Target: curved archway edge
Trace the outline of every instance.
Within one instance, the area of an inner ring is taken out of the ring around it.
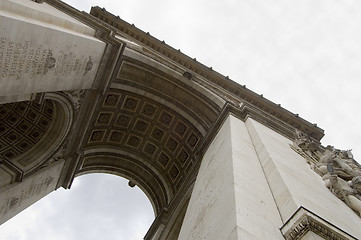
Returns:
[[[98,7],[93,7],[90,14],[82,13],[58,0],[29,1],[30,9],[36,9],[36,4],[42,4],[62,19],[70,20],[84,32],[78,35],[79,39],[92,41],[103,47],[96,50],[103,51],[97,62],[85,52],[77,52],[86,62],[77,62],[76,58],[60,62],[52,52],[44,56],[43,62],[39,62],[41,78],[49,78],[47,83],[52,81],[51,74],[62,69],[61,73],[66,74],[73,71],[80,76],[73,81],[93,76],[94,82],[75,87],[75,99],[67,92],[45,92],[44,99],[54,102],[54,119],[50,129],[39,143],[25,155],[21,156],[21,160],[28,159],[30,163],[19,183],[10,180],[0,190],[1,196],[0,215],[4,221],[55,189],[61,186],[69,189],[74,178],[83,174],[98,172],[110,173],[128,178],[141,187],[153,205],[156,218],[145,239],[176,239],[178,235],[189,202],[198,218],[204,216],[206,210],[216,204],[209,196],[220,193],[230,185],[234,191],[233,180],[243,178],[235,171],[226,172],[223,179],[218,174],[227,167],[241,171],[251,179],[263,179],[266,184],[259,184],[269,193],[274,190],[266,180],[273,181],[266,171],[262,171],[262,161],[254,156],[265,157],[265,153],[258,150],[268,135],[281,142],[282,150],[286,155],[293,159],[302,160],[288,149],[290,140],[294,139],[295,129],[302,129],[312,141],[318,142],[323,137],[323,130],[293,114],[259,95],[236,83],[160,41]],[[206,158],[207,162],[197,189],[202,198],[200,202],[189,200],[200,167]],[[266,225],[279,234],[280,212],[274,207],[276,225]],[[264,199],[269,205],[281,207],[276,197]],[[59,77],[56,84],[58,88],[67,77]],[[195,225],[189,227],[191,234],[200,233],[199,229],[193,229]],[[243,163],[246,167],[253,166],[249,172],[233,159]],[[3,174],[13,171],[1,165]],[[257,167],[257,177],[248,175]],[[229,206],[239,206],[239,202],[231,202]],[[245,188],[254,193],[250,183]],[[54,30],[60,27],[47,22]],[[218,185],[226,178],[229,184]],[[220,151],[212,151],[219,146],[224,146]],[[245,130],[235,137],[233,132]],[[209,173],[219,176],[215,181]],[[220,165],[212,168],[214,162]],[[240,202],[249,200],[244,197]],[[271,157],[265,160],[273,161]]]

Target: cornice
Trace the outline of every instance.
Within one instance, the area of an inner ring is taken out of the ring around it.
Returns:
[[[306,233],[310,231],[320,236],[324,239],[329,240],[344,240],[357,239],[341,229],[329,222],[307,209],[301,206],[290,218],[280,229],[286,240],[297,240],[302,238]]]
[[[244,101],[274,116],[295,128],[300,129],[309,135],[309,136],[318,141],[324,136],[324,131],[315,124],[312,124],[298,116],[298,114],[294,114],[269,100],[258,94],[248,89],[244,86],[240,85],[219,73],[197,61],[184,54],[179,50],[177,50],[147,33],[126,22],[119,17],[107,12],[104,8],[96,7],[92,7],[90,14],[99,19],[105,23],[109,24],[109,26],[118,30],[118,34],[139,44],[144,47],[145,51],[147,47],[176,64],[178,64],[187,69],[193,75],[197,75],[201,77],[197,79],[202,85],[206,85],[213,90],[218,91],[221,96],[225,92],[230,95],[230,99],[234,98],[238,99],[242,102]]]

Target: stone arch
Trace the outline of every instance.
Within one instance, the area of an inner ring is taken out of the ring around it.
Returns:
[[[43,166],[48,164],[63,144],[72,126],[74,111],[71,103],[67,98],[65,94],[57,93],[45,93],[41,101],[33,101],[19,102],[1,105],[0,111],[2,116],[0,130],[0,155],[4,164],[2,167],[13,176],[9,183],[16,181],[22,181],[22,179],[36,171]]]
[[[19,214],[13,220],[1,225],[0,232],[2,239],[15,238],[21,238],[16,229],[19,227],[18,220],[25,224],[27,229],[33,229],[28,233],[27,238],[31,238],[37,236],[43,225],[50,221],[49,219],[62,223],[63,228],[53,229],[50,234],[49,230],[41,236],[44,238],[52,238],[52,236],[59,234],[65,238],[77,237],[79,239],[88,239],[94,236],[88,231],[82,231],[82,229],[91,228],[96,224],[98,230],[101,229],[108,232],[103,239],[112,239],[115,235],[123,239],[129,230],[136,232],[140,240],[145,235],[154,218],[154,212],[148,197],[144,193],[141,189],[131,188],[127,186],[127,179],[113,174],[101,173],[92,174],[91,173],[76,177],[73,184],[72,189],[59,189],[49,194],[46,198],[41,200],[40,204],[35,204]],[[64,228],[70,228],[75,225],[79,228],[76,230],[68,231],[64,234]],[[147,216],[140,219],[136,215],[140,213]],[[93,218],[94,214],[101,216],[96,219]],[[54,209],[61,209],[60,213]],[[34,216],[37,216],[34,222]]]
[[[185,217],[186,212],[191,196],[194,187],[194,183],[193,183],[188,186],[183,194],[183,195],[177,206],[173,210],[168,220],[165,224],[161,235],[159,239],[164,240],[177,240]]]
[[[145,193],[152,205],[156,217],[162,210],[165,205],[168,205],[173,193],[170,185],[164,177],[152,165],[145,162],[137,156],[114,148],[99,148],[86,151],[84,155],[84,160],[80,171],[76,175],[76,177],[86,174],[93,173],[106,173],[116,175],[128,179],[134,183]]]

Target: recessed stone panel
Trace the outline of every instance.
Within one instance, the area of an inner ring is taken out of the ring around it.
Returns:
[[[125,134],[124,132],[116,131],[117,130],[112,130],[109,135],[108,140],[109,142],[116,143],[120,143],[122,140]]]
[[[157,146],[149,142],[147,142],[144,147],[143,150],[143,152],[152,157],[154,156],[157,150]]]
[[[188,161],[189,157],[189,154],[183,147],[179,152],[177,156],[177,160],[182,164],[182,166]]]
[[[42,138],[51,125],[54,107],[52,100],[44,100],[41,105],[35,102],[20,102],[0,105],[0,129],[1,149],[0,157],[2,156],[8,159],[13,158],[9,156],[15,157],[26,152]]]
[[[175,129],[174,129],[177,134],[182,138],[185,134],[187,130],[188,127],[181,121],[178,121],[176,125],[175,124]]]
[[[142,138],[139,137],[135,135],[129,135],[128,139],[127,140],[126,145],[127,145],[133,148],[139,148],[140,144],[141,144]]]
[[[7,118],[5,120],[9,125],[14,126],[21,120],[21,116],[18,114],[14,112],[10,112],[12,113],[8,114]]]
[[[40,114],[40,113],[36,111],[33,109],[29,109],[27,112],[25,117],[30,121],[34,123],[35,123]]]
[[[24,152],[31,148],[32,144],[31,142],[24,138],[22,138],[16,145],[15,143],[15,147],[21,151],[19,152]]]
[[[39,126],[43,129],[47,129],[50,125],[51,124],[51,120],[44,116],[40,116],[37,122],[37,126]]]
[[[125,128],[129,128],[132,118],[131,116],[125,114],[119,113],[116,120],[114,124],[115,126]]]
[[[0,136],[6,133],[10,128],[10,127],[0,122]]]
[[[147,122],[143,120],[139,119],[136,120],[136,121],[133,129],[138,132],[145,134],[150,124]]]
[[[19,152],[13,148],[11,147],[10,147],[2,153],[0,154],[6,158],[4,159],[11,159],[16,157],[21,154],[19,153],[21,152]]]
[[[34,129],[31,129],[27,135],[27,137],[33,140],[34,141],[39,141],[44,133],[44,132],[37,128],[32,128]]]
[[[160,114],[159,121],[166,126],[170,126],[173,120],[174,116],[168,112],[164,111]]]
[[[170,161],[170,157],[166,154],[167,153],[161,152],[158,158],[158,161],[163,168],[166,168],[169,161]]]
[[[185,176],[187,168],[191,165],[195,150],[201,138],[200,134],[195,126],[177,112],[167,106],[155,101],[152,99],[142,95],[118,89],[111,89],[105,96],[103,100],[103,105],[95,115],[93,129],[90,134],[97,134],[96,139],[89,141],[88,147],[94,147],[95,144],[104,147],[115,147],[123,152],[130,152],[134,154],[146,164],[154,164],[155,169],[158,169],[171,183],[175,190],[182,182],[180,178]],[[101,136],[106,129],[104,137]]]
[[[122,109],[124,109],[130,111],[135,112],[137,108],[140,101],[138,98],[134,98],[134,97],[127,96],[124,100],[122,107]]]
[[[4,119],[7,115],[10,111],[11,113],[11,108],[7,107],[4,103],[3,105],[0,105],[0,120]]]
[[[9,143],[9,144],[13,144],[20,139],[21,135],[14,130],[9,131],[6,135],[5,135],[3,139]]]
[[[96,130],[92,131],[92,132],[90,136],[89,142],[91,143],[102,142],[104,138],[106,130]]]
[[[159,128],[158,127],[154,127],[154,128],[151,134],[151,137],[159,142],[161,142],[164,136],[165,136],[165,132]]]
[[[32,124],[26,120],[24,119],[22,119],[17,126],[17,130],[22,133],[26,133],[32,126]]]
[[[103,103],[103,107],[105,107],[116,108],[118,105],[121,95],[119,94],[108,94],[105,98]]]
[[[157,109],[158,108],[154,105],[149,103],[145,103],[143,107],[141,112],[142,114],[143,115],[147,117],[152,118],[155,116]]]
[[[96,125],[109,125],[112,119],[113,115],[113,113],[111,112],[100,112],[97,119]]]
[[[179,144],[174,138],[170,137],[169,137],[166,143],[166,145],[165,145],[168,150],[173,153],[177,148]]]
[[[199,140],[199,138],[193,131],[188,138],[187,141],[188,146],[192,149],[194,149],[198,142]]]
[[[18,114],[22,115],[26,114],[25,113],[28,108],[27,104],[24,102],[20,102],[15,108],[15,110]]]

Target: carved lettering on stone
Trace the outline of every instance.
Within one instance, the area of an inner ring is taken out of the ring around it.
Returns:
[[[1,206],[0,207],[0,214],[4,215],[11,211],[15,208],[19,207],[24,202],[36,196],[42,192],[46,189],[53,183],[55,179],[53,177],[49,176],[44,179],[43,179],[39,182],[32,184],[29,188],[25,190],[20,192],[15,196],[10,197],[5,201],[7,202],[2,202]]]
[[[19,79],[26,78],[34,79],[39,75],[46,75],[50,70],[54,76],[84,75],[92,69],[94,64],[90,55],[87,60],[76,56],[71,52],[60,51],[47,48],[41,44],[34,45],[29,41],[20,41],[18,42],[9,40],[5,37],[0,37],[0,75],[3,77]]]

